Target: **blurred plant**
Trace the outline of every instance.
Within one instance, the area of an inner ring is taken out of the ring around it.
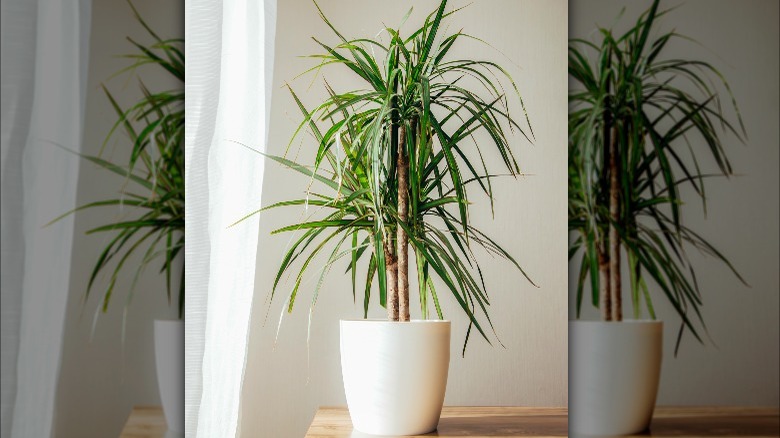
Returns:
[[[148,64],[159,66],[179,81],[183,86],[172,90],[152,93],[139,78],[139,87],[144,96],[128,109],[123,109],[108,88],[101,86],[116,113],[117,119],[106,138],[98,155],[79,154],[82,158],[125,178],[117,198],[85,204],[56,218],[53,222],[77,211],[99,207],[118,208],[121,213],[121,220],[91,229],[86,233],[116,232],[99,256],[91,273],[84,301],[88,298],[100,271],[110,270],[111,276],[102,300],[102,312],[106,311],[113,294],[119,274],[133,254],[142,252],[140,263],[133,265],[134,275],[126,303],[130,302],[139,276],[149,264],[158,259],[162,259],[161,273],[165,272],[167,296],[170,304],[172,292],[171,279],[177,258],[184,246],[184,92],[183,87],[185,62],[182,38],[162,39],[143,20],[132,4],[128,2],[137,20],[155,42],[148,46],[127,38],[136,49],[135,53],[123,56],[134,61],[132,65],[120,71],[118,75]],[[123,164],[102,158],[105,147],[120,128],[128,135],[132,145],[128,161]],[[183,316],[184,294],[183,269],[178,292],[178,306],[179,318]]]
[[[720,132],[733,133],[742,143],[747,136],[735,100],[724,77],[709,63],[697,60],[663,59],[660,55],[670,41],[685,37],[671,30],[651,40],[650,35],[656,20],[668,11],[659,12],[657,0],[625,34],[616,37],[611,29],[599,28],[600,45],[581,39],[572,39],[569,48],[569,72],[576,85],[569,94],[569,231],[577,234],[569,252],[569,259],[582,252],[577,285],[577,314],[579,318],[585,280],[590,277],[593,305],[600,308],[602,319],[620,321],[622,317],[621,276],[621,247],[627,257],[633,315],[639,319],[643,300],[651,319],[656,317],[645,278],[653,279],[682,319],[675,352],[687,327],[701,343],[701,337],[689,312],[693,312],[706,332],[700,309],[702,298],[693,268],[686,253],[686,247],[690,246],[725,263],[740,280],[745,282],[728,260],[705,239],[683,223],[680,209],[683,203],[680,191],[688,185],[701,200],[706,214],[705,177],[733,175]],[[738,129],[725,116],[717,86],[718,81],[728,93],[739,124]],[[703,154],[712,157],[719,171],[714,174],[703,173],[698,164]],[[698,137],[703,143],[692,144],[692,137]]]
[[[477,316],[480,312],[491,326],[487,308],[489,301],[483,276],[472,247],[477,246],[509,261],[526,276],[518,263],[498,243],[473,226],[469,219],[468,186],[475,185],[494,203],[491,179],[501,176],[488,171],[481,146],[473,137],[479,130],[485,133],[506,167],[506,175],[517,176],[520,170],[505,134],[517,130],[530,141],[524,129],[510,117],[504,81],[519,98],[519,90],[505,69],[493,62],[467,59],[448,60],[447,55],[457,40],[469,39],[488,43],[461,32],[438,38],[441,22],[459,9],[445,13],[446,0],[425,19],[424,25],[403,38],[400,29],[413,10],[409,10],[398,28],[383,28],[388,40],[361,38],[349,40],[336,29],[317,6],[321,17],[339,40],[333,47],[314,39],[326,52],[311,56],[321,62],[305,74],[333,64],[349,68],[368,88],[338,93],[325,81],[329,97],[310,112],[288,86],[304,118],[289,143],[308,129],[318,143],[313,166],[305,166],[284,157],[273,156],[269,158],[311,178],[305,198],[280,202],[255,212],[283,206],[314,206],[327,213],[324,218],[297,223],[275,230],[272,234],[302,231],[287,250],[273,284],[274,293],[281,278],[297,260],[302,260],[285,309],[292,312],[304,275],[317,255],[325,251],[328,261],[315,267],[319,273],[310,308],[311,314],[324,277],[338,259],[349,257],[347,273],[351,273],[353,298],[357,299],[357,263],[369,259],[363,294],[364,317],[367,317],[373,279],[378,278],[380,304],[386,307],[390,321],[409,321],[408,248],[411,244],[418,279],[421,316],[428,319],[432,301],[437,318],[444,318],[433,277],[439,277],[470,321],[464,344],[464,352],[473,326],[490,342]],[[330,195],[310,191],[314,180],[331,190]],[[470,77],[477,86],[473,90],[460,82]],[[326,244],[335,243],[327,252]],[[487,93],[487,100],[477,92]]]

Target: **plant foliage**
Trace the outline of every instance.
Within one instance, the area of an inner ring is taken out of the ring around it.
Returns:
[[[338,93],[325,81],[328,98],[310,111],[292,88],[288,88],[304,117],[289,144],[306,131],[316,139],[313,166],[306,166],[282,156],[268,156],[275,161],[310,178],[327,188],[328,193],[316,193],[309,188],[304,198],[284,201],[262,209],[295,206],[317,207],[325,217],[291,224],[272,233],[297,232],[278,269],[272,288],[275,292],[284,273],[293,271],[295,280],[285,309],[291,312],[297,300],[305,273],[315,267],[319,276],[311,302],[313,308],[324,277],[338,259],[347,258],[354,299],[362,298],[365,318],[372,298],[372,282],[378,283],[380,305],[387,305],[386,247],[396,251],[396,229],[403,226],[415,256],[409,260],[416,266],[421,316],[444,318],[434,277],[441,281],[470,321],[463,352],[473,326],[489,343],[484,322],[491,326],[488,308],[490,302],[474,247],[480,247],[508,261],[525,275],[517,261],[494,240],[471,224],[469,217],[469,187],[484,193],[493,207],[493,179],[500,175],[490,171],[482,151],[493,147],[503,162],[502,175],[518,176],[520,170],[507,136],[517,131],[531,142],[533,134],[523,105],[523,127],[510,116],[507,94],[520,96],[518,87],[504,68],[491,61],[449,58],[451,48],[462,39],[480,40],[461,31],[443,36],[440,28],[445,20],[459,9],[446,11],[446,0],[428,16],[421,27],[404,36],[400,29],[413,10],[409,11],[398,28],[383,28],[384,39],[349,39],[340,33],[318,7],[319,14],[338,40],[333,44],[314,39],[324,52],[311,57],[320,62],[307,72],[319,72],[323,67],[336,65],[345,69],[362,83],[362,88]],[[399,128],[406,132],[404,145],[408,159],[408,221],[399,220],[397,175]],[[366,279],[357,280],[357,263],[368,263]],[[489,143],[478,144],[473,137],[479,130],[488,135]],[[325,264],[312,262],[320,254],[327,258]],[[477,86],[465,86],[470,81]]]
[[[711,64],[698,60],[664,58],[664,50],[670,42],[686,38],[672,30],[651,38],[654,23],[667,11],[659,11],[659,0],[640,16],[633,27],[621,35],[615,35],[611,29],[599,28],[600,43],[574,38],[569,45],[569,74],[575,84],[569,95],[569,230],[574,239],[569,252],[570,259],[581,252],[576,299],[578,317],[583,300],[584,287],[589,278],[593,305],[598,307],[600,286],[598,258],[608,245],[607,230],[611,224],[617,228],[620,244],[627,257],[633,315],[639,319],[643,304],[651,318],[656,316],[648,289],[648,279],[658,286],[682,320],[677,343],[686,327],[701,342],[700,329],[706,329],[700,310],[702,295],[686,250],[694,248],[723,262],[744,282],[729,261],[701,235],[685,225],[681,210],[683,203],[682,194],[687,186],[700,199],[706,212],[705,179],[712,176],[728,176],[733,174],[721,133],[731,133],[742,142],[747,136],[736,103],[724,78]],[[607,145],[611,135],[616,143],[619,210],[617,218],[610,217]],[[722,89],[727,92],[738,123],[731,122],[721,99]],[[718,171],[711,174],[701,170],[700,161],[704,156],[714,161]]]
[[[133,60],[133,64],[119,72],[134,71],[137,67],[148,64],[158,66],[182,83],[182,87],[167,91],[151,92],[139,78],[139,85],[144,97],[125,110],[106,86],[102,87],[118,118],[105,140],[98,156],[80,154],[82,158],[125,179],[117,198],[85,204],[59,217],[55,221],[77,211],[100,207],[118,208],[122,213],[119,220],[88,230],[87,234],[110,232],[114,233],[96,261],[90,276],[85,298],[88,298],[98,276],[103,271],[110,272],[110,280],[103,294],[102,311],[106,311],[113,295],[119,275],[133,255],[138,253],[142,260],[131,267],[135,272],[126,303],[130,302],[138,278],[148,265],[157,259],[162,261],[160,272],[165,273],[168,301],[172,299],[172,275],[184,244],[184,92],[183,87],[185,62],[182,38],[162,39],[151,29],[130,3],[136,18],[154,41],[151,45],[145,45],[128,38],[137,51],[124,57]],[[106,145],[119,130],[124,131],[129,138],[132,146],[127,163],[117,163],[102,157]],[[178,317],[182,317],[184,301],[184,282],[182,270],[178,293]]]

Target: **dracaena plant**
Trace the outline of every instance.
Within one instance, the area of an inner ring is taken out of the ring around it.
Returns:
[[[700,310],[703,300],[687,251],[694,249],[719,259],[744,282],[727,258],[703,237],[684,223],[681,211],[684,192],[700,199],[706,212],[705,180],[711,176],[732,176],[732,168],[725,151],[724,134],[731,134],[739,141],[744,141],[746,134],[736,103],[724,78],[711,64],[699,60],[666,58],[663,50],[672,42],[686,38],[672,30],[651,38],[656,22],[666,11],[660,11],[658,0],[637,19],[634,26],[620,36],[609,29],[599,28],[599,42],[571,39],[569,47],[569,73],[575,84],[569,94],[569,230],[572,237],[570,259],[579,253],[581,257],[577,282],[576,309],[579,317],[585,283],[590,283],[592,304],[600,309],[602,319],[620,321],[622,316],[621,252],[625,255],[629,274],[628,287],[634,318],[641,317],[643,304],[651,319],[656,317],[648,287],[649,282],[655,283],[682,320],[675,350],[686,328],[701,342],[702,331],[706,329]],[[699,163],[704,157],[713,162],[717,170],[709,173],[702,170]],[[728,105],[723,105],[721,96],[728,94]],[[734,111],[732,117],[725,110],[728,106]]]
[[[360,83],[359,88],[344,92],[335,90],[325,81],[328,97],[314,108],[309,110],[290,87],[290,91],[304,117],[290,142],[308,130],[315,141],[309,152],[314,164],[308,166],[281,156],[268,157],[310,178],[305,197],[281,202],[262,209],[295,206],[316,207],[320,213],[272,232],[276,233],[297,232],[282,260],[272,287],[275,292],[285,272],[294,272],[294,282],[285,309],[291,312],[299,297],[305,272],[314,271],[319,277],[311,297],[313,309],[323,278],[338,260],[345,258],[355,300],[361,294],[366,318],[375,281],[378,285],[380,305],[386,307],[388,321],[408,321],[410,317],[409,264],[416,268],[421,317],[445,318],[434,279],[440,282],[470,320],[463,352],[473,327],[487,340],[491,326],[488,308],[490,302],[475,247],[507,260],[525,276],[518,262],[492,238],[472,225],[469,216],[471,191],[482,192],[493,206],[493,174],[483,156],[488,149],[502,160],[501,175],[517,176],[520,170],[508,137],[511,133],[530,141],[533,136],[517,85],[503,67],[489,60],[460,59],[450,56],[451,49],[462,40],[483,41],[462,32],[442,34],[442,23],[457,10],[446,11],[446,0],[426,18],[422,26],[405,35],[400,29],[413,10],[409,11],[398,28],[384,28],[381,37],[349,39],[340,33],[318,8],[321,17],[334,34],[335,44],[314,39],[324,52],[311,57],[321,61],[309,71],[318,72],[324,67],[338,67]],[[510,116],[508,95],[517,97],[523,114],[520,124]],[[365,281],[357,279],[358,263],[368,263]],[[321,193],[311,190],[313,181],[327,189]],[[486,140],[477,142],[474,136],[482,131]],[[313,261],[322,252],[325,263]]]
[[[172,297],[172,276],[177,268],[184,242],[184,74],[183,38],[163,39],[150,28],[130,2],[131,8],[137,20],[153,40],[153,44],[145,45],[128,38],[136,52],[123,56],[133,61],[131,65],[117,73],[133,72],[138,67],[149,64],[158,67],[182,84],[171,90],[151,92],[139,78],[138,84],[143,96],[130,107],[124,109],[106,86],[102,88],[116,114],[116,121],[109,132],[98,155],[78,154],[85,160],[124,178],[117,197],[85,204],[61,216],[56,220],[80,210],[99,208],[109,208],[120,212],[116,221],[88,230],[86,234],[113,233],[97,259],[90,276],[84,302],[88,298],[101,272],[107,272],[109,276],[100,307],[103,312],[107,310],[115,291],[120,272],[127,269],[134,274],[125,301],[129,305],[139,276],[153,262],[159,262],[159,272],[165,274],[167,295],[169,303],[175,299],[180,319],[183,313],[184,295],[183,269],[176,298]],[[120,132],[124,132],[129,139],[130,150],[126,161],[119,162],[104,157],[105,146]]]

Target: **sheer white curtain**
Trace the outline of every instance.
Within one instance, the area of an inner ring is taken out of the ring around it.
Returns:
[[[263,157],[240,144],[264,152],[268,129],[276,15],[276,0],[187,0],[186,5],[186,141],[186,239],[185,258],[187,301],[185,305],[186,336],[185,343],[185,428],[187,437],[232,437],[236,435],[241,389],[245,364],[251,305],[253,295],[259,220],[255,217],[231,228],[227,227],[260,203],[264,163]]]
[[[48,437],[52,435],[54,404],[60,363],[65,306],[68,294],[73,227],[72,216],[47,228],[41,227],[58,215],[75,207],[79,159],[59,148],[57,144],[76,150],[80,149],[85,97],[90,21],[90,1],[32,0],[2,0],[2,353],[2,437]]]

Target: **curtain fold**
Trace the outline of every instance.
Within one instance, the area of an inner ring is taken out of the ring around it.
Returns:
[[[187,120],[186,131],[186,179],[187,217],[185,258],[187,301],[185,305],[186,334],[185,357],[187,368],[185,373],[186,437],[231,437],[236,435],[253,295],[259,221],[256,216],[233,227],[228,227],[260,203],[264,164],[263,156],[250,150],[264,151],[267,138],[271,91],[270,86],[273,61],[276,8],[275,0],[232,0],[221,2],[202,0],[189,0],[186,5],[186,25],[187,77],[185,83]]]
[[[65,211],[75,208],[79,159],[58,146],[78,151],[81,145],[86,88],[91,1],[27,0],[3,1],[2,124],[2,211],[3,377],[2,437],[52,437],[55,395],[61,359],[62,337],[69,283],[73,227],[73,216],[45,228],[45,224]]]
[[[37,3],[33,1],[14,0],[2,2],[0,31],[2,35],[2,47],[0,51],[2,70],[2,120],[0,124],[2,180],[0,184],[0,214],[1,218],[0,257],[0,306],[2,330],[0,341],[1,360],[0,369],[2,374],[1,397],[0,437],[10,437],[17,382],[17,363],[21,322],[22,284],[24,263],[22,167],[22,155],[28,133],[32,106],[33,72],[35,65],[35,54]]]

